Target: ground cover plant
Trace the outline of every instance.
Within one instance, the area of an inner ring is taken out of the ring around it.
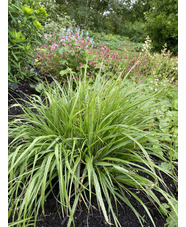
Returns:
[[[153,162],[152,157],[157,156],[162,162],[168,160],[167,150],[171,148],[171,138],[169,138],[169,132],[156,130],[159,124],[155,120],[159,115],[154,113],[154,105],[158,109],[161,103],[157,100],[158,94],[149,89],[149,84],[137,85],[125,79],[107,80],[99,74],[92,84],[86,77],[87,72],[85,67],[84,80],[73,81],[73,73],[65,86],[61,86],[56,81],[55,88],[45,88],[44,93],[45,98],[44,103],[40,96],[33,96],[27,103],[27,107],[22,106],[24,113],[9,123],[9,136],[12,140],[9,152],[9,214],[12,220],[12,225],[24,226],[37,221],[37,217],[40,210],[44,213],[44,206],[46,197],[52,192],[56,184],[59,189],[59,194],[55,195],[56,201],[60,204],[62,217],[68,216],[68,227],[74,221],[73,216],[79,202],[83,201],[89,210],[91,206],[91,198],[96,195],[98,206],[108,224],[112,222],[117,226],[123,226],[119,223],[111,202],[111,196],[116,204],[120,199],[133,210],[143,227],[143,219],[132,205],[126,196],[126,192],[140,202],[155,226],[153,219],[145,204],[131,191],[131,187],[137,189],[146,194],[151,202],[165,215],[169,215],[168,208],[172,209],[172,213],[177,216],[176,200],[167,187],[159,173],[163,172],[171,177],[176,184],[177,180],[172,170],[165,170],[162,165]],[[158,191],[165,199],[167,203],[161,204],[157,196]],[[167,135],[167,141],[158,139]],[[144,172],[149,178],[143,177]],[[176,165],[172,161],[172,166]],[[152,128],[152,120],[154,125]]]

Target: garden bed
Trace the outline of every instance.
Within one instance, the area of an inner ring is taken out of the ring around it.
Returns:
[[[94,227],[100,226],[98,227],[104,227],[109,226],[105,221],[104,216],[100,214],[98,209],[97,202],[95,197],[93,197],[92,202],[93,207],[89,215],[86,207],[82,202],[81,206],[78,206],[75,215],[75,227],[85,227],[87,226]],[[60,227],[58,226],[66,227],[68,218],[62,219],[59,216],[59,207],[57,207],[56,202],[52,195],[47,198],[45,206],[45,216],[39,215],[40,221],[37,222],[37,227]],[[122,227],[139,227],[140,224],[137,218],[131,209],[125,204],[121,200],[121,205],[118,205],[118,219]],[[157,227],[163,227],[166,222],[166,218],[161,215],[157,210],[154,205],[150,202],[142,192],[135,190],[134,189],[134,193],[138,195],[141,200],[145,203],[151,214]],[[132,204],[140,214],[140,215],[144,217],[145,222],[144,223],[144,227],[154,227],[150,219],[143,208],[142,205],[133,198],[128,195],[128,198]],[[164,179],[167,185],[171,190],[175,196],[177,196],[177,192],[173,182],[169,177],[165,176]],[[163,196],[159,196],[159,200],[162,202],[166,202]],[[88,217],[88,225],[87,224],[87,215]],[[113,207],[114,207],[114,202],[112,203]],[[58,191],[55,192],[58,194]]]
[[[99,226],[99,227],[110,226],[105,222],[104,215],[100,214],[98,209],[97,202],[95,197],[92,198],[92,208],[89,214],[86,207],[83,202],[77,208],[75,215],[75,227],[83,227],[87,226],[87,215],[88,217],[88,223],[90,227]],[[39,221],[37,223],[37,227],[53,227],[66,226],[68,218],[62,219],[60,216],[60,211],[55,199],[51,193],[45,202],[45,216],[40,213],[39,217]],[[29,86],[29,83],[25,82],[24,83],[20,83],[19,88],[14,90],[12,89],[9,90],[9,94],[8,101],[9,107],[14,104],[18,102],[23,104],[24,103],[23,99],[26,100],[26,95],[30,96],[32,94],[38,94],[34,89]],[[118,208],[118,219],[122,227],[139,227],[140,225],[139,221],[131,209],[125,204],[122,201]],[[155,224],[159,227],[163,227],[166,222],[166,216],[161,215],[157,210],[153,204],[149,201],[143,193],[138,190],[132,190],[144,202],[151,214],[154,220]],[[144,219],[144,227],[149,227],[154,226],[140,203],[134,198],[129,196],[126,191],[126,195],[132,204]],[[167,186],[177,199],[177,191],[175,186],[173,180],[166,175],[164,175],[163,178]],[[13,118],[17,115],[23,113],[19,107],[14,107],[8,110],[9,118]],[[158,199],[163,203],[166,202],[165,198],[157,195]],[[57,187],[53,190],[57,197],[58,191]],[[154,161],[159,162],[159,159]],[[20,97],[23,100],[19,100]],[[114,208],[114,202],[113,205]]]

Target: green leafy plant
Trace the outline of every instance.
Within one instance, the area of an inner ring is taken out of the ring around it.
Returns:
[[[178,76],[178,58],[176,57],[172,57],[172,53],[168,50],[167,51],[167,46],[165,43],[162,50],[161,49],[161,54],[159,53],[152,53],[152,42],[148,35],[143,45],[142,52],[132,60],[134,61],[138,60],[138,62],[135,68],[133,75],[135,75],[138,79],[141,78],[141,79],[153,76],[155,79],[162,80],[168,80],[172,83],[177,84]]]
[[[168,173],[173,173],[177,179],[178,152],[178,90],[177,85],[173,83],[172,79],[164,78],[160,78],[155,75],[151,75],[143,80],[143,83],[149,84],[144,91],[147,94],[153,92],[157,92],[157,96],[154,99],[154,105],[152,105],[151,110],[149,117],[152,116],[150,120],[151,124],[151,129],[156,131],[158,134],[160,131],[161,135],[159,137],[159,145],[154,145],[154,152],[158,155],[162,156],[163,152],[166,158],[164,162],[159,165],[159,167]],[[165,147],[167,143],[168,147]],[[164,146],[161,145],[164,144]]]
[[[172,201],[174,208],[173,210],[168,204],[164,203],[166,204],[161,204],[163,205],[161,209],[160,210],[163,214],[167,216],[166,222],[165,226],[172,227],[178,227],[178,215],[177,217],[178,209],[178,201],[174,200]]]
[[[150,6],[150,7],[149,11],[145,13],[146,22],[145,25],[145,30],[147,34],[151,37],[152,41],[153,50],[161,52],[161,48],[166,42],[168,46],[168,49],[176,55],[177,55],[178,51],[178,0],[168,0],[160,1],[152,0],[149,2]]]
[[[29,80],[29,77],[33,77],[35,75],[29,71],[29,65],[32,61],[31,54],[33,51],[33,46],[36,46],[39,42],[43,27],[42,24],[46,19],[48,15],[43,7],[41,7],[37,4],[30,0],[28,1],[22,0],[24,1],[16,1],[10,0],[8,4],[8,61],[9,69],[8,67],[9,80],[16,83],[21,80]]]
[[[172,227],[178,227],[178,218],[177,214],[178,210],[178,203],[179,202],[175,201],[174,206],[175,209],[172,209],[171,207],[171,212],[170,210],[167,220],[166,218],[167,224],[166,222],[165,226]]]
[[[13,139],[9,147],[9,215],[13,223],[9,225],[26,226],[30,223],[36,223],[40,207],[44,215],[45,198],[52,192],[56,185],[59,189],[59,194],[54,196],[60,205],[62,217],[68,216],[68,227],[74,222],[73,216],[80,199],[90,210],[92,197],[96,196],[99,209],[108,224],[114,222],[116,226],[121,226],[114,211],[111,201],[112,197],[116,206],[120,199],[131,208],[143,227],[143,219],[127,197],[126,193],[135,198],[143,207],[155,227],[152,216],[143,202],[131,189],[137,189],[144,193],[157,208],[164,209],[155,192],[161,193],[175,212],[177,213],[171,201],[173,195],[167,193],[169,190],[157,172],[159,166],[154,163],[149,155],[155,145],[159,144],[159,139],[160,134],[152,130],[149,120],[150,108],[154,94],[147,95],[143,93],[145,85],[133,85],[124,80],[103,80],[99,74],[93,84],[86,80],[86,67],[83,80],[75,81],[69,78],[66,86],[61,86],[56,82],[55,88],[48,88],[44,90],[45,100],[43,101],[40,96],[33,96],[22,108],[24,113],[9,123],[9,137]],[[159,187],[159,182],[166,188],[166,192]],[[108,204],[109,210],[105,209]],[[149,179],[143,176],[148,175]],[[170,177],[174,178],[170,173]]]

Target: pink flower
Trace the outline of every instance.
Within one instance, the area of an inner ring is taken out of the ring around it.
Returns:
[[[130,46],[130,49],[132,49],[132,46]]]
[[[129,39],[129,37],[126,37],[126,39]]]
[[[89,71],[88,73],[87,71],[87,75],[90,75]]]

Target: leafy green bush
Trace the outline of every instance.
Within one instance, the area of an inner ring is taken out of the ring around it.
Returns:
[[[168,50],[167,51],[167,46],[166,44],[164,45],[162,51],[161,49],[161,54],[159,53],[152,53],[151,48],[152,50],[152,42],[149,37],[148,35],[143,46],[142,51],[137,57],[132,60],[137,61],[138,61],[134,70],[134,74],[139,80],[140,76],[141,78],[148,77],[152,75],[156,79],[162,80],[167,79],[172,83],[177,84],[178,80],[178,58],[176,57],[172,57],[172,53]]]
[[[126,197],[128,193],[141,204],[155,227],[152,217],[144,202],[132,192],[131,187],[140,190],[146,194],[152,203],[155,203],[162,211],[163,207],[154,192],[157,191],[162,194],[172,208],[171,196],[157,185],[159,181],[169,191],[163,181],[157,174],[158,170],[165,171],[152,161],[149,153],[155,154],[154,146],[158,145],[160,133],[153,131],[149,117],[153,103],[154,95],[144,93],[145,84],[135,86],[125,80],[102,80],[99,75],[93,84],[89,84],[86,79],[77,82],[75,90],[71,79],[67,80],[69,85],[61,87],[57,82],[54,89],[47,88],[44,92],[45,98],[44,103],[40,96],[33,96],[27,103],[26,107],[22,106],[24,114],[11,121],[9,127],[9,137],[13,139],[9,148],[9,215],[12,219],[12,224],[20,223],[16,226],[25,226],[37,220],[40,207],[44,215],[45,198],[52,192],[55,185],[59,186],[59,196],[55,195],[60,206],[62,216],[69,216],[68,227],[71,226],[76,208],[81,199],[90,210],[92,196],[96,195],[98,205],[107,223],[114,222],[116,226],[121,226],[112,207],[111,199],[112,197],[117,205],[118,198],[126,203],[133,211],[143,227],[143,219]],[[142,173],[149,176],[149,179],[141,176]],[[163,156],[158,156],[164,161]],[[107,204],[109,208],[107,212],[106,208]],[[112,220],[108,217],[112,214]]]
[[[153,50],[155,51],[159,51],[160,53],[162,46],[166,43],[167,43],[168,49],[176,55],[177,55],[178,51],[178,0],[168,0],[160,1],[152,0],[149,2],[151,7],[149,11],[147,12],[146,13],[146,17],[145,30],[152,40]]]
[[[161,54],[156,53],[152,55],[151,61],[150,63],[152,67],[152,73],[153,73],[155,78],[157,77],[160,79],[165,78],[169,79],[169,81],[176,83],[178,82],[178,59],[179,58],[175,57],[170,56],[173,54],[168,50],[167,49],[166,44],[165,44],[161,52]]]
[[[132,22],[128,21],[130,22],[126,22],[124,26],[123,33],[126,35],[124,36],[129,36],[131,40],[131,41],[141,43],[143,43],[145,37],[144,28],[144,22],[138,21]]]
[[[154,97],[154,103],[151,107],[151,114],[150,112],[149,117],[151,124],[151,129],[159,133],[160,133],[159,138],[159,146],[157,143],[154,147],[154,151],[156,155],[162,157],[163,153],[166,158],[165,162],[161,163],[160,166],[162,168],[166,171],[170,173],[174,173],[174,174],[177,179],[178,152],[178,89],[176,85],[167,79],[160,79],[152,74],[152,75],[142,81],[148,85],[144,91],[147,95],[150,91],[158,94]]]
[[[43,24],[47,17],[48,16],[45,9],[32,1],[33,0],[25,1],[16,1],[10,0],[8,6],[8,63],[9,67],[8,71],[9,75],[9,80],[13,82],[18,82],[18,81],[28,79],[29,73],[28,67],[31,62],[31,58],[30,53],[32,53],[32,48],[38,44],[40,39],[39,39],[42,32]]]

